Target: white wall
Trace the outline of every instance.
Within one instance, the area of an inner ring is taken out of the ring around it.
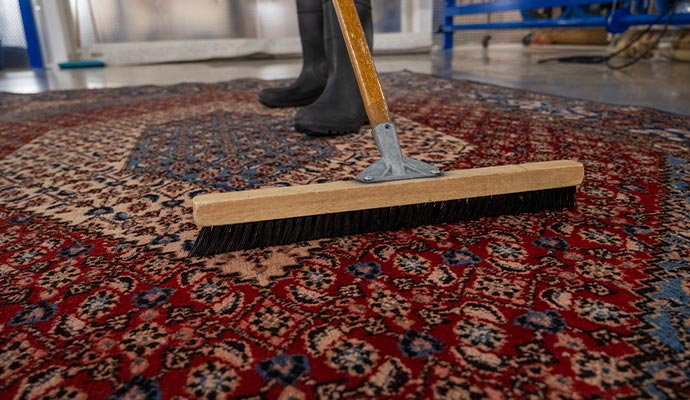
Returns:
[[[71,21],[70,8],[70,2],[63,0],[32,0],[34,7],[34,15],[41,44],[41,48],[45,66],[48,68],[55,68],[58,63],[68,61],[76,57],[76,48],[74,28]]]

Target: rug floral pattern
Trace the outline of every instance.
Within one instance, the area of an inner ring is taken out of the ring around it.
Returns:
[[[377,155],[368,131],[335,138],[309,138],[296,133],[290,125],[295,109],[267,109],[256,102],[259,89],[283,83],[244,79],[225,83],[57,92],[34,95],[0,94],[0,387],[6,398],[286,398],[493,398],[534,397],[565,398],[682,398],[690,395],[690,118],[642,108],[604,105],[404,72],[381,77],[405,152],[445,170],[565,158],[583,161],[587,173],[573,210],[491,218],[464,223],[312,241],[203,258],[185,256],[198,231],[191,217],[191,198],[202,193],[350,179]]]

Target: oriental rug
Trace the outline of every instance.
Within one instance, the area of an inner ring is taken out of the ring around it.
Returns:
[[[405,152],[445,170],[558,159],[576,159],[585,164],[586,174],[575,209],[482,219],[472,222],[319,240],[202,258],[185,256],[198,231],[192,221],[191,198],[202,193],[350,179],[377,156],[369,131],[332,138],[309,138],[292,130],[293,109],[268,109],[256,102],[259,89],[286,83],[255,80],[55,92],[33,95],[0,94],[0,391],[6,399],[311,398],[688,398],[690,389],[690,118],[644,108],[605,105],[405,72],[381,76]]]

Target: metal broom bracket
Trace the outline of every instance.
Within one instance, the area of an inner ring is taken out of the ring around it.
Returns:
[[[377,73],[356,8],[352,0],[333,0],[333,4],[346,46],[354,73],[370,123],[374,127],[372,131],[376,144],[381,155],[381,159],[375,162],[358,175],[356,179],[361,182],[368,183],[402,180],[440,176],[440,169],[426,163],[403,156],[399,143],[395,125],[390,121],[390,116]]]
[[[429,177],[435,177],[441,175],[441,171],[437,168],[427,163],[404,156],[401,150],[396,129],[394,124],[390,122],[384,122],[374,127],[372,131],[375,142],[382,157],[357,175],[357,180],[364,183],[371,183]]]

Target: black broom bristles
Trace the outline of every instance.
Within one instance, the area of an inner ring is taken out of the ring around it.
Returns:
[[[281,245],[303,241],[374,232],[390,231],[410,228],[426,225],[434,225],[479,219],[485,217],[530,213],[574,207],[575,203],[576,186],[446,201],[309,216],[207,227],[203,227],[190,252],[190,256],[205,256],[266,246]]]

